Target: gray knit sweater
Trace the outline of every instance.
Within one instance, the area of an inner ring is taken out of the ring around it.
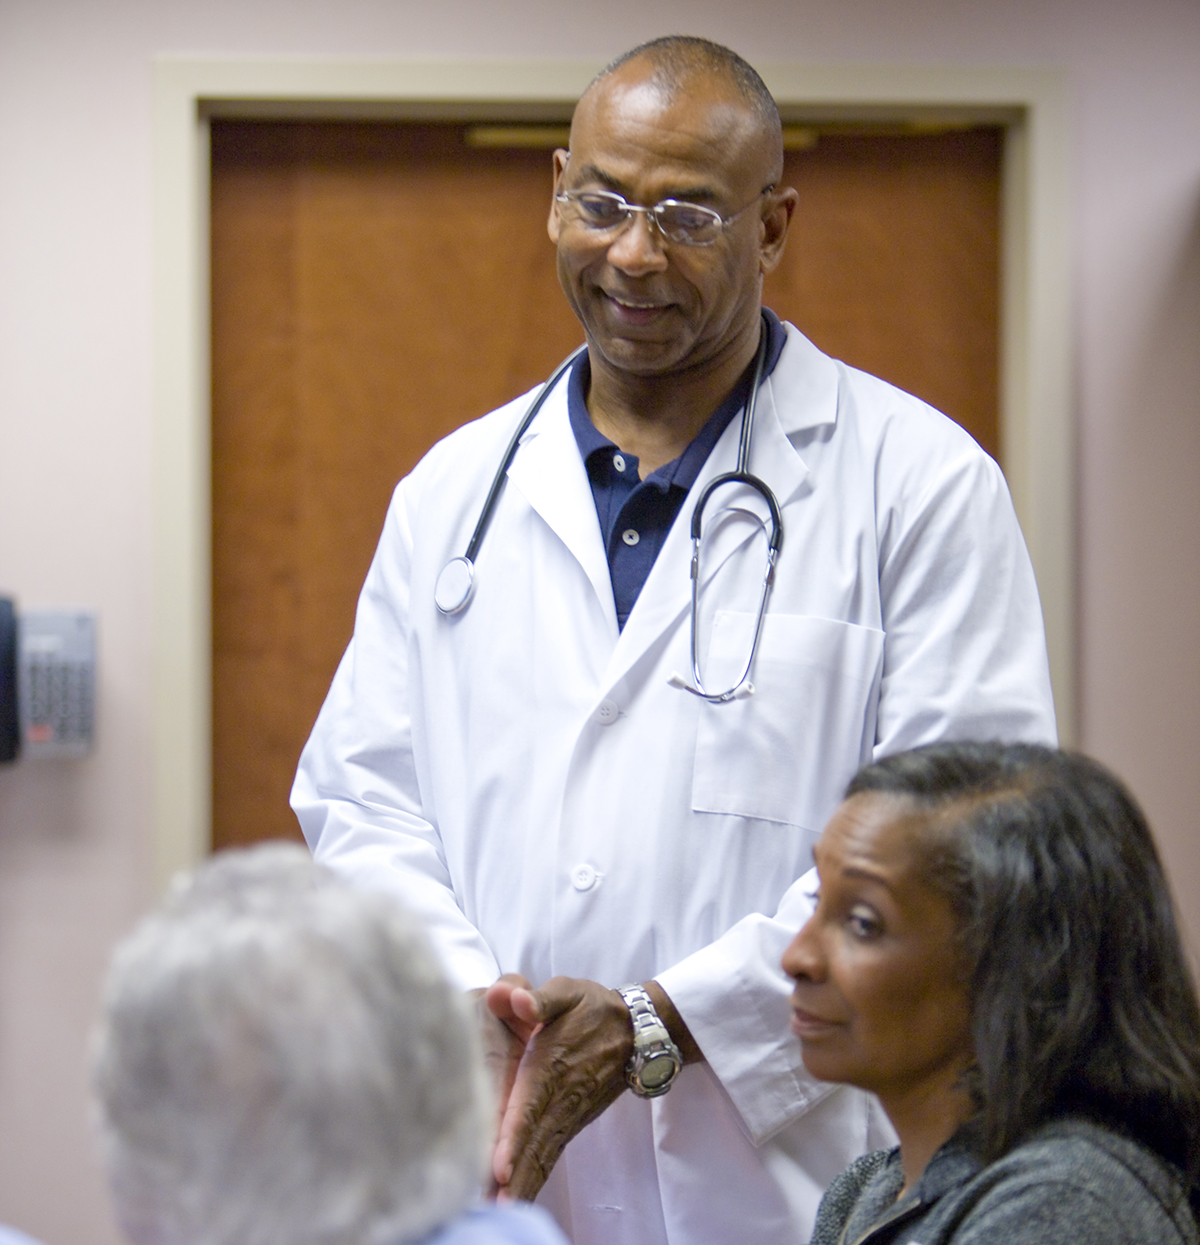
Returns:
[[[915,1187],[897,1201],[904,1180],[898,1150],[873,1152],[858,1160],[832,1183],[819,1209],[811,1245],[1013,1245],[1198,1245],[1197,1227],[1181,1189],[1179,1173],[1140,1144],[1083,1119],[1063,1119],[1040,1129],[1026,1142],[986,1167],[958,1137],[945,1144],[934,1156]]]

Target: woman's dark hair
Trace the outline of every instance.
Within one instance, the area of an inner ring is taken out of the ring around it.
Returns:
[[[949,900],[958,915],[969,974],[976,1067],[972,1075],[986,1160],[1004,1154],[1041,1123],[1064,1114],[1084,1115],[1132,1135],[1185,1172],[1193,1189],[1200,1174],[1200,1011],[1181,943],[1167,883],[1144,815],[1122,783],[1099,763],[1082,755],[1031,745],[951,743],[894,755],[859,771],[846,796],[872,792],[903,796],[932,813],[929,847],[921,862],[929,881]]]

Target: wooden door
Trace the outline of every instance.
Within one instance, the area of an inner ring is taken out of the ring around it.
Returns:
[[[1003,134],[996,126],[931,134],[832,133],[822,135],[811,149],[787,152],[783,183],[797,187],[801,196],[782,265],[767,281],[763,301],[803,330],[821,349],[923,398],[961,423],[993,457],[1000,458],[998,383],[1000,166]]]
[[[438,437],[533,385],[582,338],[558,287],[546,231],[550,168],[548,149],[478,147],[464,125],[214,121],[212,129],[213,675],[214,846],[299,834],[286,801],[297,759],[351,631],[356,596],[372,554],[392,487]],[[802,196],[784,265],[768,282],[765,302],[833,354],[890,379],[954,415],[994,454],[997,450],[997,367],[999,131],[983,129],[936,135],[825,135],[812,148],[789,152],[785,178]]]

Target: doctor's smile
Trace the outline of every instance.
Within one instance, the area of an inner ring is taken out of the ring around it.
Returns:
[[[612,294],[603,294],[610,315],[624,327],[635,327],[652,325],[672,309],[673,305],[666,302],[658,302],[648,303],[631,301]]]

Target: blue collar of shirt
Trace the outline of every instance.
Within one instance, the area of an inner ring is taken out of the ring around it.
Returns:
[[[746,401],[752,380],[753,367],[743,374],[727,398],[717,409],[679,457],[657,469],[643,483],[653,484],[665,493],[674,485],[686,491],[690,488],[722,433]],[[611,453],[617,446],[596,430],[587,409],[586,399],[590,384],[590,360],[586,351],[573,363],[568,384],[568,408],[571,427],[582,458],[586,464],[592,455],[600,452]],[[763,307],[768,334],[768,347],[763,372],[764,380],[773,373],[786,341],[786,331],[776,314]]]

